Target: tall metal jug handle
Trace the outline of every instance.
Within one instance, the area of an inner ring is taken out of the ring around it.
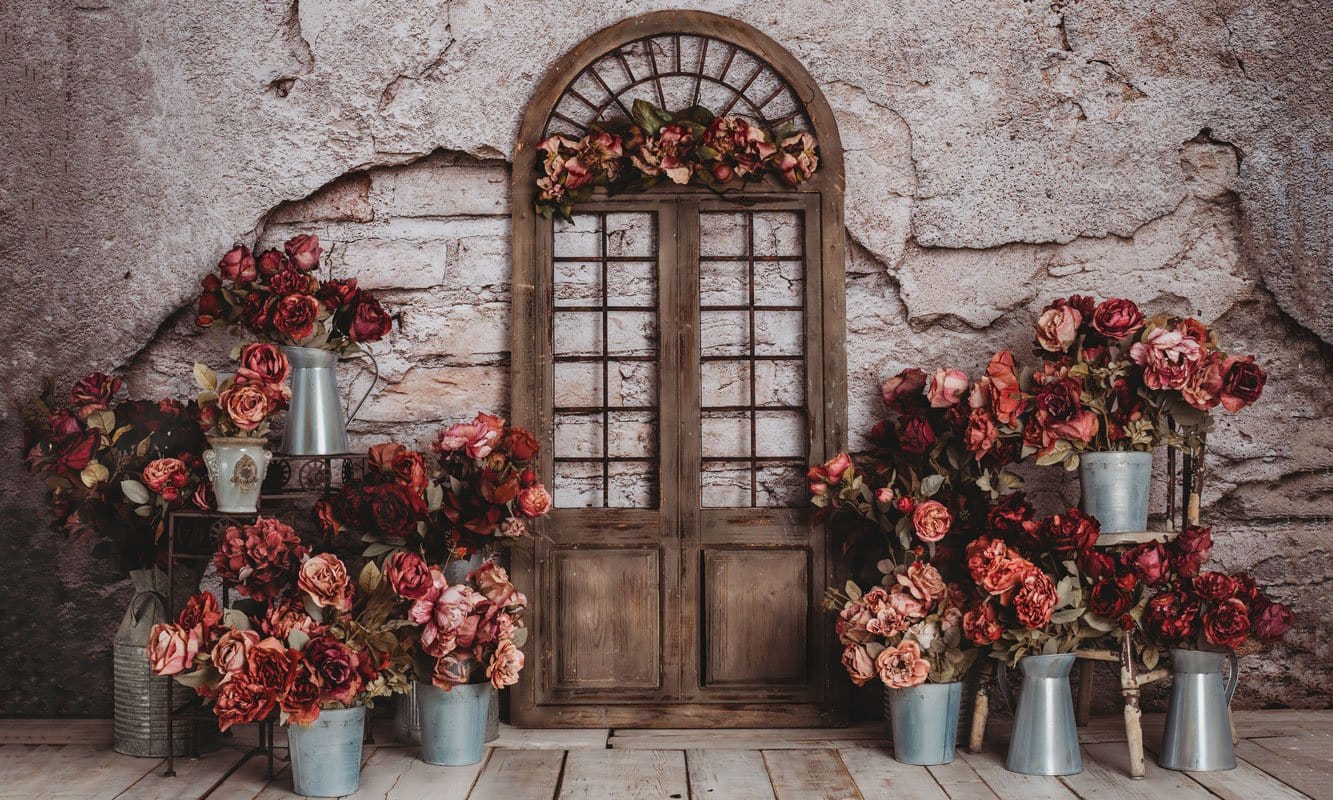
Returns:
[[[379,378],[380,374],[377,361],[371,351],[363,345],[357,345],[360,352],[370,359],[372,364],[373,374],[372,382],[357,405],[348,415],[347,422],[349,424],[354,420],[359,412],[374,390]]]
[[[1239,663],[1237,655],[1234,651],[1230,651],[1226,654],[1230,669],[1225,692],[1228,706],[1230,706],[1234,693],[1238,687],[1239,675]]]

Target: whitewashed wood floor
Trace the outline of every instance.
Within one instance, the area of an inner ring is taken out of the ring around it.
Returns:
[[[1237,713],[1239,768],[1231,772],[1190,774],[1157,769],[1150,756],[1146,780],[1126,778],[1127,760],[1119,718],[1100,718],[1081,731],[1086,771],[1066,778],[1032,778],[1003,770],[1005,731],[998,724],[983,754],[960,753],[954,764],[927,768],[902,765],[892,759],[881,724],[841,729],[753,730],[522,730],[506,727],[481,764],[468,767],[432,767],[417,760],[415,748],[390,745],[389,729],[376,730],[378,745],[367,745],[358,798],[400,800],[1008,800],[1282,800],[1312,798],[1333,800],[1333,712],[1270,711]],[[276,780],[266,780],[263,757],[247,757],[244,745],[253,741],[254,732],[242,730],[229,746],[196,760],[178,759],[176,778],[161,778],[165,761],[115,755],[110,749],[109,721],[0,720],[0,798],[7,800],[191,800],[267,800],[294,797],[284,761],[279,760]],[[1162,716],[1146,715],[1144,733],[1151,749],[1161,738]]]

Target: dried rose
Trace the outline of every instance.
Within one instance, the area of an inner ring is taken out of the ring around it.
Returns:
[[[94,372],[77,381],[71,389],[70,400],[80,418],[86,418],[95,411],[106,410],[122,386],[121,379],[111,377],[99,372]]]
[[[517,503],[520,511],[524,516],[531,518],[541,517],[550,511],[552,504],[552,498],[546,489],[539,484],[522,490],[518,497]]]
[[[1063,300],[1058,300],[1040,313],[1036,325],[1036,339],[1039,346],[1049,352],[1064,352],[1075,342],[1079,329],[1083,322],[1083,316],[1076,307]]]
[[[219,271],[224,278],[239,286],[245,286],[257,279],[257,269],[255,260],[249,249],[242,245],[238,245],[224,255],[218,266]]]
[[[177,675],[193,668],[194,662],[200,648],[199,631],[195,628],[185,628],[179,625],[158,623],[151,628],[147,646],[147,655],[152,673],[159,676]]]
[[[525,663],[524,653],[509,639],[505,638],[500,641],[487,666],[485,673],[494,688],[499,689],[514,685],[519,681],[519,674]]]
[[[926,500],[915,507],[912,519],[914,529],[917,537],[923,541],[930,542],[936,542],[943,538],[949,531],[953,523],[953,516],[946,507],[938,501]]]
[[[1106,300],[1099,304],[1093,314],[1091,322],[1093,329],[1109,339],[1120,340],[1127,338],[1142,329],[1145,322],[1143,314],[1132,300],[1115,298]]]
[[[298,572],[297,587],[316,605],[322,608],[331,608],[337,611],[347,611],[349,606],[348,578],[345,566],[336,556],[330,553],[324,553],[306,558]]]
[[[260,637],[257,632],[250,630],[229,630],[218,639],[211,652],[212,665],[225,676],[245,670],[249,662],[249,654],[252,648],[259,643]]]
[[[1248,637],[1250,629],[1249,610],[1241,600],[1234,598],[1229,598],[1206,610],[1202,617],[1202,626],[1205,639],[1211,644],[1232,649],[1240,647]]]
[[[923,657],[919,646],[915,641],[906,640],[896,646],[886,647],[876,658],[875,663],[880,678],[887,687],[894,688],[907,688],[924,683],[930,671],[929,661]]]
[[[1221,367],[1222,375],[1222,383],[1220,392],[1221,402],[1226,410],[1234,413],[1257,401],[1261,394],[1266,383],[1267,375],[1254,361],[1254,356],[1228,357]]]
[[[927,398],[933,408],[947,408],[958,404],[969,389],[969,379],[965,372],[954,369],[946,369],[941,367],[937,369],[930,381]]]
[[[322,252],[317,235],[303,234],[293,237],[284,244],[284,249],[292,265],[304,272],[309,272],[317,266]]]

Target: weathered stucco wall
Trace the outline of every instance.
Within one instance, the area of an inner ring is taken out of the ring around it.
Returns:
[[[5,171],[0,190],[4,408],[0,413],[0,559],[0,670],[11,680],[0,714],[96,715],[110,713],[110,634],[129,596],[117,573],[46,531],[39,487],[20,470],[16,400],[31,394],[46,375],[66,382],[96,368],[125,374],[136,393],[189,392],[189,362],[226,359],[226,335],[194,331],[187,307],[201,277],[236,239],[275,242],[311,229],[333,245],[333,264],[408,312],[405,327],[380,348],[383,377],[355,434],[418,440],[444,420],[507,406],[509,286],[508,164],[518,119],[550,62],[614,18],[679,4],[646,2],[580,6],[531,2],[316,0],[194,4],[147,0],[104,5],[26,1],[0,5]],[[1236,350],[1258,353],[1271,375],[1263,403],[1218,423],[1206,501],[1224,568],[1251,568],[1301,615],[1295,632],[1271,660],[1247,659],[1240,705],[1329,706],[1333,655],[1325,609],[1333,602],[1333,434],[1328,387],[1333,374],[1330,176],[1333,171],[1333,24],[1317,2],[787,2],[686,4],[739,17],[786,45],[825,87],[847,150],[849,417],[858,432],[876,415],[878,380],[908,364],[979,367],[998,346],[1026,347],[1030,317],[1046,298],[1076,291],[1133,297],[1151,311],[1170,310],[1217,321]],[[1041,475],[1050,503],[1077,489]],[[346,371],[349,393],[367,386],[367,375]]]

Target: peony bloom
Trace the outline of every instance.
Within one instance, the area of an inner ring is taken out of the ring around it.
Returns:
[[[280,299],[273,311],[272,324],[280,332],[295,340],[299,341],[311,336],[320,311],[319,301],[311,294],[288,293]]]
[[[953,522],[952,515],[944,505],[935,500],[926,500],[915,507],[912,519],[914,529],[918,538],[927,542],[936,542],[943,538],[949,531]]]
[[[75,383],[71,390],[70,400],[80,418],[86,418],[95,411],[107,409],[123,384],[120,379],[111,377],[99,372],[94,372]]]
[[[1141,340],[1131,347],[1130,354],[1133,361],[1144,368],[1144,382],[1150,389],[1183,389],[1189,382],[1204,352],[1198,340],[1181,332],[1181,325],[1174,328],[1158,327],[1144,334]]]
[[[284,244],[284,249],[291,264],[297,269],[303,272],[309,272],[317,266],[322,252],[319,241],[316,235],[308,234],[294,236]]]
[[[330,553],[322,553],[308,558],[302,563],[297,575],[297,587],[317,606],[345,612],[350,608],[350,599],[348,577],[345,566],[340,559]]]
[[[1220,396],[1223,407],[1228,411],[1234,413],[1255,402],[1260,396],[1266,383],[1267,375],[1254,361],[1254,356],[1228,357],[1221,366],[1221,383]]]
[[[714,176],[723,182],[734,176],[746,177],[761,170],[765,162],[777,152],[777,148],[771,143],[767,134],[763,129],[738,116],[720,116],[715,118],[703,134],[703,143],[717,153]],[[720,172],[721,178],[717,167],[723,168]]]
[[[366,487],[363,493],[363,501],[369,513],[369,522],[386,536],[405,537],[415,532],[417,528],[417,523],[426,519],[429,509],[423,496],[398,483],[384,483]]]
[[[1145,628],[1168,645],[1177,645],[1186,644],[1196,633],[1200,607],[1197,602],[1186,600],[1180,593],[1170,592],[1163,592],[1153,596],[1148,602],[1144,616]]]
[[[1023,492],[1013,492],[1003,496],[993,504],[987,514],[987,529],[996,536],[1005,539],[1010,539],[1023,531],[1023,523],[1032,517],[1033,507],[1027,503]]]
[[[185,465],[179,458],[162,458],[151,461],[145,466],[141,476],[145,485],[153,492],[163,496],[168,500],[174,500],[178,494],[178,490],[182,488],[188,483],[189,473]],[[168,492],[171,496],[167,497]]]
[[[293,596],[269,604],[264,617],[260,622],[261,629],[267,634],[286,641],[293,630],[299,630],[312,637],[324,633],[326,627],[314,619],[306,612],[304,602],[298,597]]]
[[[361,680],[356,668],[357,656],[343,643],[327,635],[323,635],[310,640],[302,651],[302,656],[309,664],[311,672],[321,685],[327,698],[348,704],[361,689]]]
[[[293,677],[294,651],[289,651],[285,644],[277,639],[270,637],[259,642],[250,648],[247,658],[247,675],[270,690],[275,697],[286,692],[289,683]]]
[[[279,596],[292,579],[307,552],[292,528],[274,519],[259,517],[253,525],[227,528],[213,562],[220,578],[235,582],[239,593],[260,602]]]
[[[384,563],[384,574],[395,594],[406,599],[417,600],[422,598],[431,590],[433,578],[430,569],[422,557],[410,551],[397,551],[389,556]]]
[[[526,606],[528,600],[510,581],[506,571],[493,560],[488,560],[477,569],[467,575],[467,580],[474,585],[483,596],[501,609]]]
[[[486,668],[485,673],[490,680],[494,688],[499,689],[516,684],[519,679],[519,674],[525,663],[524,653],[513,643],[512,639],[504,638],[499,643]]]
[[[454,686],[463,685],[469,683],[473,672],[477,665],[477,661],[472,654],[465,652],[452,652],[436,659],[432,673],[432,684],[446,691],[450,691]]]
[[[260,637],[257,632],[250,630],[229,630],[218,639],[211,652],[212,665],[225,676],[245,670],[249,662],[250,651],[259,643]]]
[[[994,448],[998,440],[999,434],[995,419],[991,412],[983,408],[975,408],[971,413],[966,431],[964,435],[964,443],[968,450],[974,454],[975,459],[979,461]]]
[[[844,650],[840,661],[846,669],[853,683],[857,686],[863,686],[877,675],[875,663],[864,646],[857,644],[848,644]]]
[[[1145,323],[1143,314],[1133,301],[1126,299],[1108,299],[1098,305],[1092,316],[1091,323],[1094,330],[1108,339],[1117,340],[1125,339],[1141,330]]]
[[[1204,612],[1202,619],[1202,628],[1205,639],[1212,644],[1234,650],[1242,645],[1249,636],[1250,626],[1249,610],[1241,600],[1234,598],[1228,598]]]
[[[915,597],[923,603],[928,605],[941,598],[945,595],[947,588],[946,584],[938,569],[928,562],[918,560],[909,565],[905,571],[897,575],[897,582],[906,588]]]
[[[292,678],[286,689],[278,698],[279,706],[290,723],[308,726],[319,717],[321,688],[318,677],[313,672],[308,661],[302,657],[296,659],[293,667]]]
[[[999,640],[1005,630],[998,619],[995,606],[988,600],[975,606],[964,613],[962,620],[963,631],[968,640],[979,646],[986,646]]]
[[[818,167],[817,142],[809,132],[800,131],[780,141],[777,157],[773,161],[785,183],[794,186],[810,178]]]
[[[242,349],[236,375],[237,384],[253,383],[263,385],[282,385],[289,379],[291,371],[290,362],[279,347],[266,343],[250,343]]]
[[[893,410],[901,412],[923,405],[922,391],[925,387],[928,378],[923,371],[915,368],[909,368],[901,372],[896,376],[885,381],[881,388],[882,397],[887,407]]]
[[[1040,347],[1049,352],[1063,352],[1069,349],[1076,341],[1079,329],[1084,320],[1078,309],[1064,301],[1057,301],[1041,313],[1036,324],[1036,340]]]
[[[683,185],[688,184],[694,170],[689,160],[695,148],[694,132],[687,126],[675,123],[671,123],[661,127],[656,134],[644,140],[643,144],[631,155],[631,161],[638,170],[646,175],[655,176],[665,174],[674,184]]]
[[[1034,567],[1026,572],[1018,586],[1012,600],[1015,613],[1019,622],[1029,629],[1038,629],[1044,627],[1049,621],[1057,601],[1056,587],[1050,577],[1040,570]]]
[[[178,625],[158,623],[152,627],[147,646],[147,655],[152,673],[158,676],[166,676],[177,675],[192,669],[200,647],[199,631],[195,628],[183,628]]]
[[[845,645],[862,644],[871,640],[873,636],[868,629],[868,625],[875,617],[868,603],[863,598],[862,602],[855,602],[847,604],[839,614],[838,620],[835,624],[835,631],[840,641]],[[883,592],[881,588],[875,587],[878,591]]]
[[[433,656],[440,657],[453,651],[457,644],[457,632],[484,597],[467,586],[447,586],[441,571],[432,570],[432,588],[421,598],[415,601],[409,609],[409,619],[421,626],[418,640],[423,650]]]
[[[524,516],[531,518],[541,517],[550,511],[552,504],[552,498],[546,489],[542,485],[538,484],[522,490],[518,497],[517,502],[519,510]]]
[[[224,732],[234,725],[254,723],[264,719],[271,713],[276,704],[276,697],[270,687],[244,673],[239,673],[219,685],[215,699],[213,709],[218,719],[220,730]]]
[[[1260,609],[1251,619],[1251,632],[1258,641],[1264,644],[1270,644],[1283,638],[1294,622],[1295,616],[1289,607],[1281,603],[1269,602]]]
[[[1134,571],[1138,578],[1151,587],[1161,586],[1169,577],[1170,563],[1165,549],[1160,542],[1153,541],[1140,544],[1125,552],[1122,557],[1122,563]]]
[[[930,671],[930,662],[923,657],[919,646],[916,642],[908,640],[891,647],[887,647],[877,656],[875,663],[880,678],[888,688],[908,688],[919,685],[925,682]]]
[[[1202,565],[1211,556],[1212,546],[1212,527],[1186,526],[1182,532],[1167,545],[1171,567],[1182,577],[1190,577],[1196,574]]]
[[[440,433],[434,446],[437,452],[447,453],[462,450],[470,457],[476,459],[484,458],[489,455],[498,437],[497,433],[482,421],[476,420],[466,423],[456,423]]]
[[[253,384],[237,384],[221,392],[218,399],[219,406],[237,428],[243,431],[254,431],[261,425],[273,410],[269,394],[262,388]]]
[[[1205,571],[1197,574],[1193,579],[1192,587],[1197,595],[1205,600],[1214,601],[1224,600],[1235,596],[1239,587],[1237,583],[1231,576],[1215,571]]]

